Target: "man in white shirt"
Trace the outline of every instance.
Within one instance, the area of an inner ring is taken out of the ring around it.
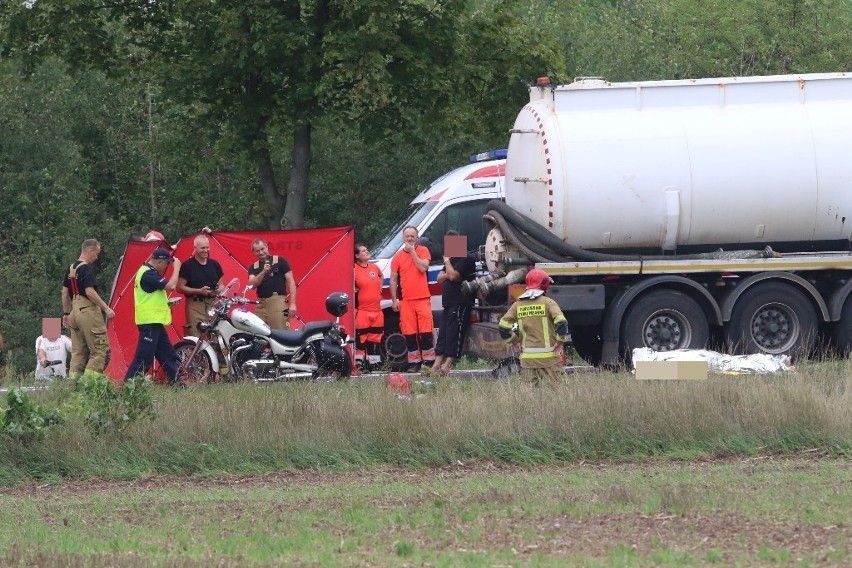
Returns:
[[[35,375],[36,381],[49,381],[56,377],[67,378],[67,362],[70,355],[72,346],[70,338],[61,334],[61,318],[43,318],[42,325],[42,335],[37,338],[35,345],[37,360]]]

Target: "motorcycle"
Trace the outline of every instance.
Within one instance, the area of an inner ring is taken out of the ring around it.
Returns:
[[[333,292],[326,298],[325,308],[335,321],[311,321],[298,330],[272,329],[258,316],[244,306],[259,303],[244,296],[250,287],[238,296],[219,295],[210,307],[207,321],[199,323],[199,336],[186,336],[174,346],[179,360],[178,378],[186,384],[210,383],[221,380],[266,382],[327,377],[340,380],[352,374],[352,360],[346,346],[350,341],[340,323],[340,317],[347,313],[350,299],[347,293]]]

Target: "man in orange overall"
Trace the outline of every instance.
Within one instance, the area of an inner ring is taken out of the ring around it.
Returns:
[[[356,308],[355,315],[355,330],[356,350],[363,351],[370,366],[377,365],[381,362],[381,343],[384,330],[384,315],[380,305],[382,293],[383,276],[381,270],[374,264],[369,262],[371,254],[365,244],[359,243],[355,247],[355,258],[354,271]]]
[[[400,330],[406,340],[408,351],[408,371],[419,371],[423,364],[432,366],[435,358],[434,339],[434,325],[431,307],[431,294],[429,289],[427,276],[431,255],[427,247],[417,244],[418,230],[412,226],[407,226],[403,231],[404,247],[395,254],[391,262],[390,290],[392,301],[392,309],[400,313]]]

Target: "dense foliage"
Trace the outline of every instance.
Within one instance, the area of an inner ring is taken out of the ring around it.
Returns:
[[[581,75],[623,80],[850,70],[852,45],[846,38],[852,22],[852,3],[844,0],[758,0],[690,2],[683,0],[530,0],[409,0],[354,2],[343,0],[172,1],[122,0],[99,4],[84,0],[1,0],[0,31],[0,331],[7,339],[7,357],[22,370],[32,365],[32,345],[42,317],[59,315],[59,276],[78,253],[82,239],[93,236],[105,242],[106,260],[99,277],[106,296],[127,236],[156,228],[172,241],[207,224],[215,229],[253,229],[275,226],[355,225],[358,239],[375,244],[418,190],[477,150],[505,146],[514,115],[526,99],[525,84],[546,73],[564,82]]]

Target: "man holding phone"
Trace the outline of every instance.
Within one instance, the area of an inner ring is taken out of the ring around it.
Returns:
[[[194,335],[198,333],[198,323],[208,320],[208,311],[216,296],[223,288],[222,282],[224,273],[220,263],[214,259],[210,258],[210,242],[205,233],[195,236],[193,256],[180,267],[177,291],[183,294],[186,298],[185,312],[186,322],[184,326],[186,335]]]
[[[269,255],[268,243],[262,239],[255,239],[252,243],[252,249],[258,260],[248,267],[248,284],[256,288],[259,301],[258,307],[256,311],[257,315],[273,329],[289,329],[289,318],[296,316],[296,283],[288,261],[284,258],[276,255]]]

